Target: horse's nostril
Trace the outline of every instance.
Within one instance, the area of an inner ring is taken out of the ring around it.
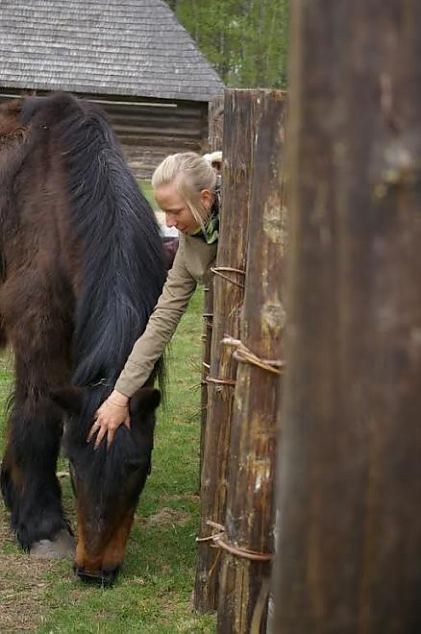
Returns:
[[[117,577],[119,572],[120,567],[118,566],[117,566],[112,569],[110,569],[102,570],[103,585],[107,585],[109,586],[113,584]]]
[[[114,582],[117,576],[119,570],[118,566],[112,569],[94,571],[87,571],[84,567],[80,567],[75,565],[74,568],[75,573],[83,582],[103,586],[111,586]]]

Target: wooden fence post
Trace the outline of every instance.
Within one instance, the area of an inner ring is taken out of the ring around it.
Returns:
[[[208,385],[205,379],[209,373],[210,367],[211,346],[213,322],[213,274],[209,271],[204,280],[204,304],[203,345],[202,381],[201,392],[201,430],[199,479],[202,470],[205,436],[205,431],[207,416],[208,390]],[[221,150],[223,142],[223,124],[224,118],[223,114],[224,100],[224,94],[212,100],[209,105],[209,136],[208,138],[210,151]]]
[[[270,561],[273,551],[273,503],[276,427],[280,376],[282,372],[282,339],[286,315],[281,287],[285,276],[286,211],[282,185],[282,173],[284,148],[283,137],[286,107],[285,94],[278,91],[267,91],[259,95],[255,105],[255,141],[251,182],[252,191],[246,285],[241,326],[241,342],[231,341],[238,361],[229,457],[229,474],[225,532],[216,543],[221,547],[222,564],[218,616],[218,632],[226,634],[266,633],[266,607],[269,589]]]
[[[240,315],[244,291],[244,278],[248,229],[250,177],[252,158],[253,125],[252,104],[258,93],[254,91],[236,90],[227,90],[225,94],[224,119],[222,206],[216,273],[214,279],[214,312],[210,370],[208,378],[208,414],[206,423],[205,442],[201,480],[201,515],[199,540],[210,535],[212,531],[207,521],[223,522],[226,502],[226,469],[236,366],[231,351],[221,345],[221,341],[226,333],[238,338]],[[217,604],[218,554],[209,541],[199,541],[198,561],[195,586],[195,608],[202,612],[214,610]]]
[[[287,366],[279,459],[279,547],[274,577],[274,634],[403,634],[421,631],[420,580],[421,542],[421,284],[421,103],[420,54],[421,4],[404,0],[335,2],[292,2],[290,100],[288,136],[290,187],[288,197],[290,236]]]
[[[202,339],[203,343],[201,381],[201,423],[200,446],[199,479],[199,488],[200,486],[201,474],[203,463],[205,440],[205,434],[208,411],[208,386],[207,379],[210,369],[210,361],[212,340],[213,320],[213,275],[210,270],[205,276],[203,281],[204,287],[204,302],[203,325],[203,330]]]

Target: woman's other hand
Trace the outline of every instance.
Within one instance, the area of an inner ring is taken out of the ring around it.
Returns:
[[[86,441],[89,443],[97,432],[94,449],[97,449],[105,435],[107,435],[107,447],[109,447],[113,441],[116,431],[121,424],[123,424],[130,429],[129,398],[119,392],[114,390],[106,400],[102,404],[96,412],[94,421]]]

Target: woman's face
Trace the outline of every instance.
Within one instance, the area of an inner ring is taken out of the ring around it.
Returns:
[[[190,234],[194,233],[200,227],[196,219],[195,219],[182,196],[178,190],[175,183],[171,183],[161,186],[154,190],[154,197],[160,208],[165,212],[166,218],[166,223],[169,228],[174,227],[183,233]],[[206,210],[210,209],[212,202],[212,194],[207,190],[203,190],[200,195],[200,201]]]

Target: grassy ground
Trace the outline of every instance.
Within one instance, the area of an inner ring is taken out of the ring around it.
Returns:
[[[191,611],[190,600],[193,584],[196,552],[195,541],[198,519],[198,499],[197,495],[198,473],[200,349],[202,294],[198,291],[181,323],[172,346],[169,368],[170,372],[167,409],[160,409],[151,476],[142,495],[126,555],[125,565],[113,589],[101,589],[84,585],[73,577],[70,561],[44,563],[30,558],[18,549],[8,529],[6,513],[0,502],[0,633],[5,634],[30,631],[40,634],[79,633],[111,633],[173,634],[177,633],[212,634],[215,630],[213,617],[198,617]],[[10,381],[10,359],[6,356],[0,359],[0,399],[4,403]],[[62,481],[66,509],[73,520],[73,504],[68,478],[64,474]],[[63,460],[59,468],[65,471],[66,465]]]

